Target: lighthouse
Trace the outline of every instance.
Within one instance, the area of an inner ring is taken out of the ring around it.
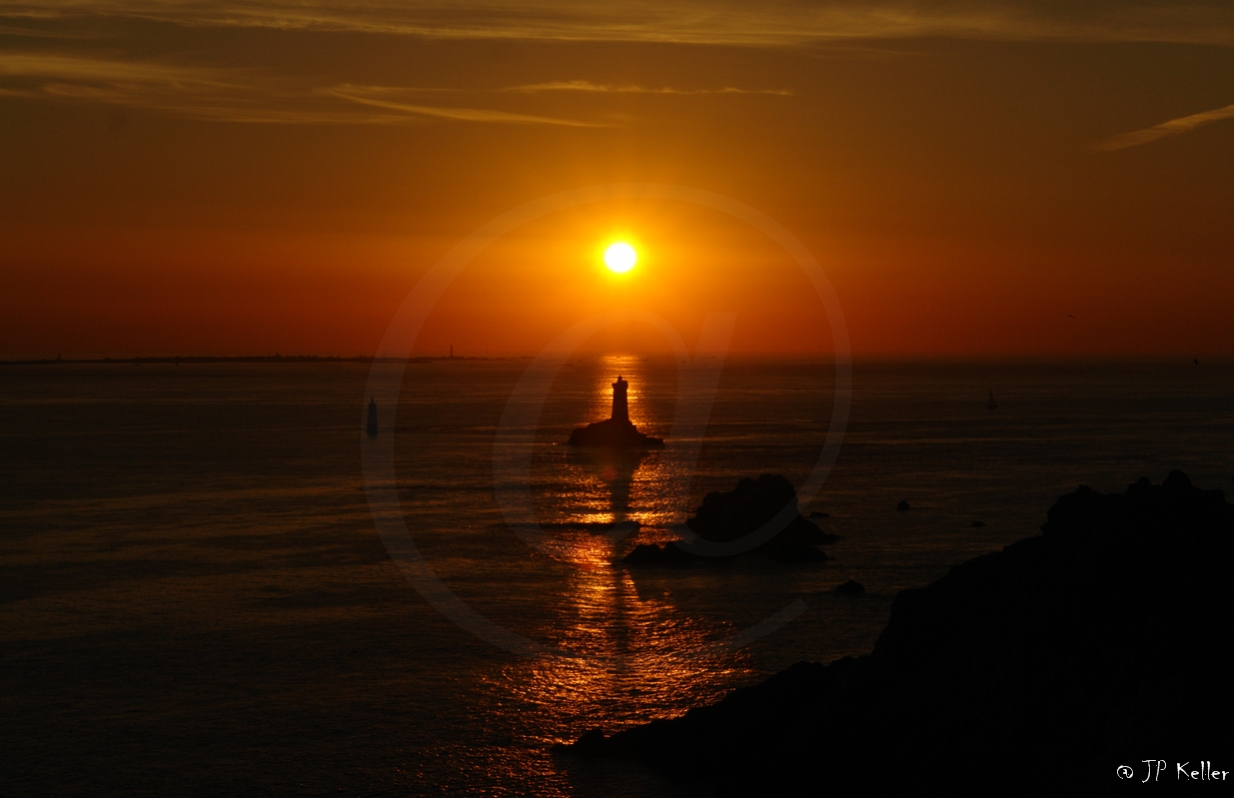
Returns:
[[[628,383],[619,375],[616,381],[612,385],[613,393],[611,419],[620,422],[629,422],[628,404],[627,395]]]
[[[612,451],[641,451],[649,449],[660,449],[664,447],[663,439],[642,434],[630,420],[628,405],[628,382],[619,375],[616,381],[612,384],[613,394],[611,418],[574,429],[567,444],[577,447],[606,449]]]

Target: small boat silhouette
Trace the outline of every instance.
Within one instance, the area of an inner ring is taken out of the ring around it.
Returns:
[[[998,407],[993,394],[993,390],[991,390],[988,396],[987,405],[986,403],[987,408],[992,410]]]
[[[378,435],[377,408],[375,398],[371,398],[368,410],[368,414],[366,432],[369,437],[373,438]]]

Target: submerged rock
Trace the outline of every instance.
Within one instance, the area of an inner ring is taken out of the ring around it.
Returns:
[[[626,563],[638,565],[661,564],[682,564],[699,559],[700,557],[686,551],[675,543],[671,542],[661,546],[654,544],[639,544],[621,560]]]
[[[1100,494],[1082,486],[1053,504],[1041,534],[957,566],[934,584],[898,594],[887,626],[870,655],[829,664],[800,663],[760,684],[735,691],[715,705],[563,749],[576,755],[634,759],[660,769],[690,776],[698,793],[772,795],[1124,795],[1130,790],[1115,768],[1127,764],[1141,773],[1149,756],[1173,763],[1230,757],[1233,742],[1232,641],[1232,508],[1219,491],[1202,492],[1176,471],[1160,487],[1140,480],[1122,494]],[[1230,786],[1164,779],[1154,784],[1152,794],[1227,794]],[[1213,761],[1219,771],[1231,762]]]
[[[654,544],[639,544],[629,553],[622,560],[627,563],[640,564],[658,563],[662,560],[663,555],[661,547]]]
[[[836,594],[849,595],[859,595],[864,593],[865,589],[864,585],[851,578],[844,583],[837,586],[835,590]]]
[[[911,510],[910,504],[905,500],[901,500],[897,506],[897,511],[902,512]]]

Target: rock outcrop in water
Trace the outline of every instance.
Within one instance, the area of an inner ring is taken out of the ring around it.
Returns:
[[[797,513],[797,497],[795,488],[783,475],[763,474],[756,480],[743,478],[731,492],[710,492],[685,525],[705,541],[721,543],[735,542],[757,531],[788,507],[796,514],[780,531],[748,552],[769,557],[783,563],[819,562],[830,558],[816,546],[837,539]],[[673,543],[663,545],[639,545],[623,560],[632,564],[680,563],[713,560],[692,553]]]
[[[613,394],[611,417],[605,421],[596,422],[574,430],[568,440],[570,446],[619,452],[638,452],[646,450],[663,448],[664,440],[641,433],[629,418],[627,392],[629,384],[619,375],[616,382],[612,384]]]
[[[634,565],[669,564],[684,564],[696,561],[699,557],[687,551],[675,543],[671,542],[662,546],[654,544],[639,544],[628,554],[623,558],[623,562]]]
[[[889,623],[870,655],[823,664],[802,662],[754,687],[739,689],[712,706],[608,736],[595,730],[564,750],[580,756],[630,759],[693,778],[702,793],[765,795],[1229,795],[1231,791],[1232,715],[1232,508],[1219,491],[1200,491],[1181,473],[1174,471],[1160,487],[1141,479],[1122,494],[1099,494],[1083,486],[1054,503],[1041,534],[962,564],[928,587],[900,592],[894,603]],[[1227,777],[1205,780],[1203,762]],[[1155,780],[1150,773],[1159,758],[1167,767]],[[1119,767],[1132,768],[1134,777],[1121,779]]]

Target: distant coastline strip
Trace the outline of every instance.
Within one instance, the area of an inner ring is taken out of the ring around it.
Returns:
[[[59,358],[0,360],[0,366],[29,366],[67,364],[79,365],[128,364],[199,364],[232,363],[375,363],[400,362],[419,363],[434,361],[497,361],[526,359],[526,356],[495,357],[469,356],[416,356],[406,359],[389,357],[359,356],[320,356],[312,355],[286,356],[277,354],[270,356],[171,356],[116,358],[111,357],[93,358]]]

